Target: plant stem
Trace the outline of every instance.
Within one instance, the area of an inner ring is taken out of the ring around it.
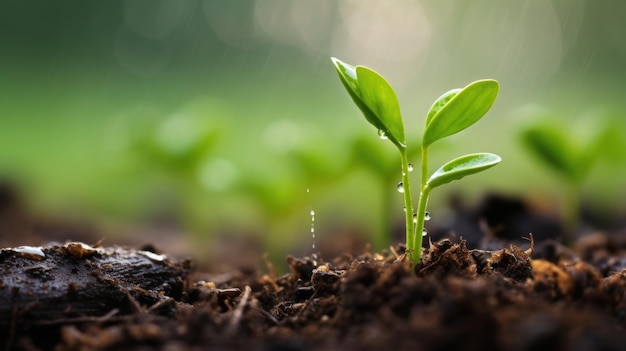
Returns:
[[[425,220],[425,216],[426,210],[429,194],[431,189],[426,186],[421,189],[418,203],[417,214],[417,221],[413,235],[414,249],[415,253],[413,256],[413,268],[421,261],[421,253],[423,237],[423,232]]]
[[[410,257],[412,262],[414,268],[421,260],[422,236],[422,232],[424,227],[426,207],[430,190],[427,186],[428,176],[428,162],[427,147],[422,146],[421,159],[421,172],[420,193],[416,215],[417,221],[415,224],[411,240],[413,249],[413,253]]]
[[[409,166],[406,148],[399,148],[401,155],[402,182],[404,193],[406,228],[406,249],[408,253],[407,257],[413,262],[413,256],[415,244],[414,243],[414,235],[411,234],[414,232],[413,209],[410,185]]]
[[[579,226],[580,212],[580,206],[581,202],[580,197],[580,184],[576,182],[570,182],[566,188],[564,196],[563,207],[563,235],[562,242],[565,246],[572,247],[576,238],[576,232]]]

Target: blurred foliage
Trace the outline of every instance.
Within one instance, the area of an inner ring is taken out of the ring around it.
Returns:
[[[317,235],[330,235],[339,225],[369,234],[400,218],[400,197],[383,200],[382,194],[367,187],[394,187],[401,174],[394,175],[394,157],[383,147],[378,156],[358,150],[380,140],[364,126],[355,128],[351,103],[337,97],[336,73],[327,58],[333,55],[379,69],[398,90],[408,141],[420,134],[422,117],[441,90],[486,76],[497,78],[502,86],[501,96],[491,111],[490,123],[481,125],[447,143],[447,148],[432,156],[434,164],[459,154],[461,149],[493,150],[507,160],[486,179],[470,179],[452,191],[474,196],[488,189],[527,194],[529,171],[538,193],[553,188],[554,180],[524,157],[515,136],[520,117],[514,111],[530,102],[546,106],[557,115],[573,116],[592,125],[598,120],[583,111],[610,110],[620,125],[607,131],[618,136],[604,139],[602,154],[614,156],[612,164],[597,162],[585,186],[592,189],[593,196],[616,212],[626,212],[619,171],[625,171],[622,152],[624,104],[623,94],[626,24],[622,17],[626,4],[620,1],[562,0],[493,3],[485,0],[454,4],[408,0],[285,2],[274,0],[191,0],[175,1],[117,0],[100,2],[13,0],[0,3],[0,176],[24,187],[30,200],[40,210],[93,218],[108,223],[143,225],[166,215],[182,230],[204,235],[239,232],[261,235],[267,243],[286,246],[295,242],[310,243],[308,210],[315,207]],[[344,198],[358,196],[361,200],[356,208],[347,209]],[[553,116],[557,124],[570,124]]]
[[[621,127],[621,123],[614,119],[608,113],[596,114],[592,125],[587,125],[583,128],[575,123],[556,123],[561,118],[554,118],[554,114],[538,107],[526,108],[525,114],[528,120],[525,127],[520,129],[521,141],[524,147],[546,167],[551,169],[563,179],[561,208],[565,229],[563,235],[563,241],[567,244],[572,244],[576,235],[580,232],[580,217],[582,213],[582,191],[584,183],[588,178],[594,164],[604,161],[610,165],[614,166],[613,172],[618,172],[619,167],[626,163],[626,131]]]

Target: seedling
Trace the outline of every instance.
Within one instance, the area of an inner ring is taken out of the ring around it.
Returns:
[[[381,218],[380,229],[376,230],[372,240],[372,248],[375,250],[383,249],[389,245],[389,235],[386,234],[394,228],[393,221],[396,211],[391,212],[397,200],[397,193],[390,191],[386,191],[389,185],[397,182],[398,172],[395,150],[391,149],[380,148],[379,141],[369,135],[362,135],[360,132],[350,143],[351,151],[351,166],[364,168],[370,172],[375,178],[383,191],[381,201],[377,206],[382,209]],[[407,157],[411,159],[419,156],[419,148],[411,147],[408,151]]]
[[[429,177],[428,162],[428,150],[431,144],[438,140],[462,131],[482,118],[494,103],[499,89],[499,83],[494,80],[482,80],[476,81],[461,89],[450,90],[437,99],[428,112],[421,144],[421,171],[420,194],[415,214],[412,200],[409,175],[414,167],[408,162],[406,137],[397,97],[391,85],[378,73],[366,67],[349,65],[335,58],[331,58],[341,81],[351,97],[368,122],[377,128],[379,136],[392,142],[400,152],[402,181],[398,185],[398,191],[404,194],[406,229],[406,241],[407,257],[415,267],[421,260],[421,251],[428,198],[432,189],[450,182],[487,169],[499,163],[502,158],[492,153],[480,153],[465,155],[448,162],[442,166]]]
[[[581,199],[581,192],[582,184],[587,177],[595,160],[600,156],[602,144],[610,137],[610,126],[596,133],[593,137],[586,140],[576,136],[562,127],[545,121],[535,123],[522,131],[522,141],[530,152],[534,155],[548,167],[552,169],[563,178],[566,184],[565,198],[562,207],[562,215],[564,226],[562,241],[565,245],[572,245],[574,238],[574,234],[579,225],[579,218]]]

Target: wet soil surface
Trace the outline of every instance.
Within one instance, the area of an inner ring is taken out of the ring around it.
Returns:
[[[0,290],[1,333],[4,348],[27,350],[188,350],[209,348],[236,350],[432,350],[437,349],[490,350],[593,350],[622,350],[626,348],[626,273],[622,256],[616,256],[624,246],[603,236],[593,236],[580,243],[578,255],[553,242],[545,242],[532,253],[514,246],[496,251],[469,250],[464,241],[453,242],[446,239],[430,245],[415,273],[402,258],[402,247],[387,253],[340,257],[327,261],[311,258],[287,258],[291,273],[278,277],[269,272],[239,270],[217,275],[189,271],[189,262],[175,260],[151,251],[116,248],[99,248],[78,243],[42,247],[5,249],[0,252],[1,279]]]
[[[572,250],[549,239],[536,243],[507,244],[493,251],[494,238],[472,250],[463,239],[441,239],[425,248],[422,263],[414,270],[403,259],[404,249],[400,247],[379,253],[345,254],[326,259],[315,257],[286,257],[290,273],[278,276],[269,263],[267,267],[234,269],[217,275],[193,269],[193,262],[164,255],[151,246],[138,249],[73,242],[48,244],[41,247],[13,246],[0,250],[0,350],[389,350],[626,350],[626,241],[623,237],[598,234],[582,237]],[[10,223],[12,232],[21,226],[2,218],[0,210],[0,225]]]

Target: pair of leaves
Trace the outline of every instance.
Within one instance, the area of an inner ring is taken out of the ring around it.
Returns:
[[[361,110],[367,120],[399,147],[406,147],[406,140],[399,105],[396,94],[390,84],[378,73],[366,67],[350,65],[335,58],[331,58],[342,82],[355,103]],[[454,89],[444,94],[435,101],[428,114],[422,144],[428,146],[437,140],[464,130],[482,118],[491,107],[495,101],[499,88],[498,82],[494,80],[478,80],[461,89]]]
[[[403,150],[406,146],[406,140],[402,118],[397,97],[391,85],[380,75],[376,72],[366,67],[360,66],[352,66],[335,58],[331,58],[334,65],[344,86],[367,120],[399,148]]]
[[[344,86],[367,120],[390,139],[399,149],[406,149],[406,141],[403,123],[396,94],[390,84],[378,73],[368,68],[361,66],[352,66],[335,58],[331,58],[334,65]],[[496,80],[481,80],[472,83],[464,88],[451,90],[437,99],[431,108],[427,116],[426,127],[422,141],[422,147],[426,148],[435,141],[466,129],[483,117],[493,104],[498,93],[499,85]],[[466,155],[449,162],[440,168],[432,175],[427,184],[431,189],[438,186],[484,170],[493,166],[501,161],[500,157],[494,154],[483,153]]]
[[[432,106],[427,116],[426,125],[422,142],[422,147],[427,147],[435,141],[459,132],[471,126],[484,116],[494,103],[500,86],[496,80],[480,80],[471,83],[462,89],[454,89],[447,92],[438,98]],[[481,171],[488,169],[501,162],[501,158],[497,155],[489,153],[476,153],[462,156],[445,164],[432,174],[427,183],[427,187],[433,188]]]

